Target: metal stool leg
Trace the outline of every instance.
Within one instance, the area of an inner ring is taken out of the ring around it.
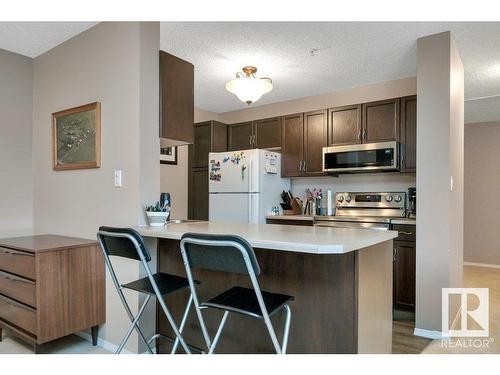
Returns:
[[[115,354],[119,354],[122,350],[129,338],[132,332],[135,328],[138,328],[137,324],[140,319],[140,318],[145,310],[145,308],[151,297],[149,294],[148,296],[143,304],[140,309],[137,315],[132,321],[132,323],[130,327],[115,353]]]
[[[289,332],[291,321],[291,310],[288,304],[287,303],[284,307],[286,311],[286,315],[285,326],[283,336],[282,350],[282,354],[286,354],[287,346],[288,342]]]
[[[174,333],[179,340],[181,345],[187,354],[191,354],[191,352],[184,339],[178,329],[169,310],[166,305],[164,300],[162,296],[158,293],[157,296],[158,302],[159,302],[166,317],[174,332]]]
[[[222,319],[215,336],[213,340],[208,354],[213,354],[217,345],[224,327],[227,319],[229,315],[229,311],[226,310],[223,315]]]
[[[125,298],[122,288],[119,283],[115,273],[112,265],[106,253],[103,251],[104,255],[105,262],[107,266],[112,279],[118,294],[130,320],[133,321],[134,317],[130,308]],[[154,354],[150,347],[147,340],[139,326],[136,323],[135,328],[139,336],[146,346],[150,354]]]
[[[179,332],[182,334],[184,328],[186,323],[189,312],[193,302],[193,297],[191,293],[184,313],[179,328]],[[177,350],[179,342],[179,337],[176,337],[171,354],[175,354]]]

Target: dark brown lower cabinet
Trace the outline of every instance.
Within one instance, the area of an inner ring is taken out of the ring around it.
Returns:
[[[188,218],[195,220],[208,220],[209,211],[208,192],[209,189],[208,184],[208,168],[191,168],[189,177],[189,181],[188,212]]]
[[[394,249],[393,282],[393,300],[395,309],[410,311],[415,311],[416,270],[416,249],[415,242],[411,241],[394,241]]]

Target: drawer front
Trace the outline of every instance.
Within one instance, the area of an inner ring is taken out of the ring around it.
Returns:
[[[8,248],[0,247],[0,270],[19,275],[32,279],[36,279],[35,264],[35,258],[34,254],[13,250]]]
[[[26,331],[36,335],[36,312],[34,309],[12,300],[0,294],[0,318]]]
[[[416,226],[414,225],[410,225],[394,224],[392,227],[393,230],[398,231],[399,234],[397,238],[393,239],[396,241],[410,241],[414,242],[416,239]]]
[[[34,307],[36,306],[36,287],[35,282],[24,278],[1,271],[0,272],[0,293],[6,296]]]

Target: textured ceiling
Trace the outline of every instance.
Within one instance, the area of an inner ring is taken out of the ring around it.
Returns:
[[[498,97],[486,98],[481,100],[467,101],[465,102],[464,115],[464,123],[468,123],[495,122],[500,122],[500,96],[496,96]]]
[[[47,51],[78,34],[97,24],[97,22],[0,22],[0,48],[6,50],[33,58]]]
[[[244,65],[254,65],[258,67],[258,76],[272,77],[275,89],[253,105],[259,105],[350,88],[362,85],[416,75],[416,38],[451,29],[457,42],[465,68],[465,98],[472,98],[500,94],[500,22],[486,23],[457,23],[405,22],[398,23],[376,22],[243,22],[226,23],[222,22],[161,22],[161,48],[166,51],[189,61],[195,65],[195,106],[216,112],[222,112],[245,108],[246,104],[240,102],[236,97],[225,90],[225,84]],[[310,53],[312,48],[319,50],[312,57]]]
[[[257,76],[270,76],[274,82],[274,90],[253,105],[264,104],[340,90],[372,83],[416,75],[416,38],[448,30],[453,32],[464,63],[466,99],[500,95],[500,22],[464,23],[449,23],[323,22],[161,22],[161,48],[195,64],[195,106],[216,112],[247,108],[236,97],[225,90],[225,85],[243,65],[256,65],[259,70]],[[0,48],[31,57],[35,57],[93,26],[97,22],[0,22]],[[468,101],[465,105],[465,122],[500,121],[500,97]],[[317,49],[312,57],[310,50]]]

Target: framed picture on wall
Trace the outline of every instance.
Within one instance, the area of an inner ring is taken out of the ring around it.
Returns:
[[[163,164],[177,165],[177,147],[164,147],[160,148],[160,163]]]
[[[101,160],[101,131],[100,127],[101,107],[99,102],[96,102],[57,112],[52,114],[52,133],[53,143],[52,147],[53,161],[53,169],[57,171],[94,168],[99,168]]]

